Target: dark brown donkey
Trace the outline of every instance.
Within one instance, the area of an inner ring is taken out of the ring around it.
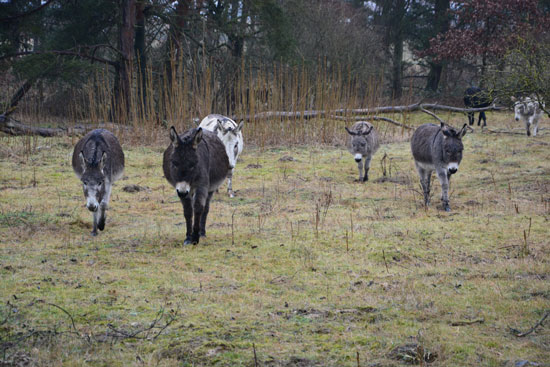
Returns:
[[[225,180],[230,170],[229,162],[224,145],[216,135],[199,127],[190,129],[182,135],[178,135],[173,125],[170,130],[171,143],[164,152],[163,163],[164,174],[169,183],[174,186],[183,206],[186,223],[186,236],[184,244],[198,244],[200,236],[206,236],[205,226],[211,198],[213,194]]]

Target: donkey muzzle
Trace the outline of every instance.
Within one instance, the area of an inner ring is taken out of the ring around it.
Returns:
[[[189,193],[191,188],[189,183],[187,182],[178,182],[175,187],[178,197],[181,199],[186,198]]]
[[[94,203],[88,203],[86,206],[88,210],[92,212],[96,212],[98,208],[98,207],[99,206]]]
[[[176,189],[177,194],[179,198],[183,199],[186,198],[189,193],[189,190],[182,190]]]
[[[355,161],[359,163],[359,161],[360,163],[362,159],[362,155],[360,154],[355,154],[354,157]]]
[[[450,163],[448,166],[448,172],[450,175],[455,174],[458,170],[458,164],[456,163]]]

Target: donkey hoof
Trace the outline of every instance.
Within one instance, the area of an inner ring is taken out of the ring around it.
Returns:
[[[98,229],[101,231],[103,231],[105,226],[105,218],[104,217],[100,218],[100,219],[98,223]]]
[[[91,234],[91,236],[95,237],[96,235],[97,237],[97,231],[92,231]]]
[[[363,178],[363,182],[367,182],[368,180],[368,176],[366,176]]]
[[[444,209],[446,212],[450,212],[451,210],[450,206],[448,205],[450,204],[446,204],[444,205]]]
[[[183,243],[183,245],[188,245],[192,244],[192,242],[190,238],[186,238]]]

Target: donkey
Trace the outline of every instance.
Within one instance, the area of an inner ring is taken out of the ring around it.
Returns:
[[[230,166],[230,171],[228,175],[228,186],[227,190],[230,197],[234,197],[234,193],[232,189],[232,179],[234,170],[237,160],[243,149],[243,142],[242,129],[245,121],[241,121],[238,125],[231,119],[222,115],[216,114],[210,114],[202,120],[199,126],[206,130],[215,132],[224,145]]]
[[[464,103],[467,108],[481,108],[488,107],[492,102],[492,100],[488,94],[486,90],[483,90],[478,87],[473,86],[468,88],[467,88],[464,94]],[[483,127],[487,127],[485,111],[480,111],[477,125],[480,126],[481,119],[483,121]],[[475,112],[468,112],[469,125],[473,125],[475,120]]]
[[[364,182],[368,181],[368,174],[372,157],[379,147],[379,141],[378,134],[373,125],[365,121],[359,121],[353,125],[351,129],[345,128],[350,136],[348,143],[348,149],[351,154],[354,155],[354,158],[357,163],[359,172],[359,182]],[[363,158],[364,160],[364,167],[365,173],[363,177]]]
[[[124,169],[124,153],[116,137],[110,132],[104,129],[97,129],[90,132],[77,142],[72,157],[72,166],[76,176],[83,182],[83,189],[87,202],[86,206],[89,211],[93,212],[93,223],[92,236],[97,236],[97,229],[104,231],[106,216],[106,211],[110,199],[112,184],[121,177]]]
[[[429,206],[430,196],[430,184],[432,172],[435,171],[439,179],[442,189],[442,194],[441,198],[445,212],[450,210],[448,194],[450,177],[457,172],[462,158],[463,147],[462,138],[466,132],[466,123],[459,131],[452,127],[447,125],[442,122],[440,126],[430,123],[421,125],[414,133],[411,142],[411,147],[424,195],[425,206]]]
[[[206,236],[206,221],[212,196],[228,175],[230,168],[229,161],[223,144],[214,133],[204,130],[200,127],[187,130],[183,135],[178,135],[173,125],[170,130],[171,143],[165,151],[163,158],[163,170],[166,178],[171,185],[175,187],[178,196],[182,202],[186,224],[186,237],[183,245],[198,244],[200,236]]]
[[[520,98],[519,100],[514,97],[510,98],[514,103],[515,120],[518,121],[523,120],[525,124],[527,136],[531,136],[530,127],[533,124],[533,136],[536,136],[538,131],[538,125],[539,121],[543,114],[541,107],[540,102],[535,99],[528,97]]]

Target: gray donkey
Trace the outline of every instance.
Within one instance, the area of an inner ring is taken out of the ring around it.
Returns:
[[[206,236],[205,226],[211,198],[213,194],[225,180],[230,170],[229,162],[224,145],[214,133],[204,130],[200,127],[190,129],[182,135],[178,135],[173,125],[170,130],[171,143],[165,151],[163,158],[163,168],[164,174],[169,183],[174,186],[183,206],[186,223],[186,237],[183,245],[198,243],[200,236]]]
[[[440,126],[428,123],[422,125],[415,131],[411,140],[412,153],[419,176],[424,195],[425,206],[429,206],[430,183],[432,172],[435,170],[442,187],[442,194],[441,198],[445,211],[450,211],[448,192],[451,175],[456,173],[462,158],[463,146],[461,139],[466,134],[466,123],[459,132],[454,128],[443,123]]]
[[[90,132],[77,142],[72,157],[72,167],[77,177],[82,181],[84,193],[87,201],[86,207],[93,213],[93,229],[91,233],[95,237],[98,229],[102,231],[105,226],[106,215],[105,212],[108,206],[113,182],[119,179],[122,175],[124,168],[124,153],[116,137],[110,132],[104,129],[97,129]]]
[[[368,181],[368,174],[372,157],[379,147],[379,141],[378,134],[373,125],[365,121],[359,121],[353,125],[351,129],[345,128],[350,136],[348,143],[348,149],[350,153],[354,155],[354,158],[358,165],[359,175],[358,181],[363,182]],[[364,160],[364,167],[365,173],[363,177],[363,158]]]

